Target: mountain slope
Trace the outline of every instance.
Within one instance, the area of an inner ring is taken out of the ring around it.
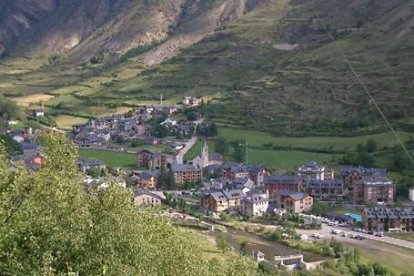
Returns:
[[[151,91],[165,91],[175,95],[179,91],[192,94],[216,94],[225,95],[219,104],[212,105],[210,115],[221,114],[216,119],[224,123],[237,124],[274,132],[303,133],[352,133],[361,128],[367,129],[384,128],[380,116],[342,58],[317,19],[316,13],[321,17],[364,81],[388,117],[404,126],[413,114],[414,96],[411,92],[413,85],[412,75],[414,47],[413,33],[414,23],[412,4],[406,1],[314,1],[314,10],[308,5],[308,1],[291,1],[286,5],[274,4],[230,24],[187,50],[176,58],[151,70],[137,82],[137,87],[144,87]]]
[[[173,0],[169,1],[157,0],[69,0],[64,1],[50,0],[45,2],[38,0],[33,1],[20,0],[7,2],[2,6],[9,5],[0,14],[3,19],[0,23],[0,38],[3,48],[7,47],[11,52],[15,48],[29,48],[33,54],[37,55],[51,52],[68,55],[69,59],[76,62],[84,61],[100,51],[105,51],[114,56],[119,56],[136,47],[168,41],[148,57],[148,64],[159,63],[163,60],[174,55],[178,50],[189,46],[198,41],[223,22],[235,20],[256,7],[263,0]]]
[[[185,95],[211,96],[205,111],[214,119],[224,124],[247,126],[276,133],[305,134],[356,134],[362,131],[381,131],[385,127],[378,113],[338,52],[316,15],[320,17],[346,54],[387,116],[400,128],[412,128],[414,111],[413,81],[412,77],[414,48],[414,8],[411,1],[363,0],[342,1],[338,0],[224,0],[122,1],[88,0],[73,6],[73,10],[65,9],[66,17],[59,13],[59,6],[42,21],[37,20],[32,33],[22,35],[15,44],[19,47],[29,45],[32,59],[20,60],[19,52],[7,59],[0,72],[4,72],[0,90],[9,95],[21,95],[29,93],[47,92],[55,97],[46,103],[53,113],[96,115],[96,107],[104,104],[108,112],[113,108],[132,105],[158,98],[160,93],[173,102]],[[99,64],[90,64],[89,59],[102,52]],[[51,62],[46,58],[53,53],[58,55],[57,62]],[[99,19],[92,18],[91,11],[100,14]],[[18,66],[22,62],[26,63],[24,69]]]

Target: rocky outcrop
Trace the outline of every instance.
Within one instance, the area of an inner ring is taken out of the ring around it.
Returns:
[[[237,20],[246,13],[249,12],[258,6],[263,1],[259,0],[238,0],[234,1],[215,1],[218,2],[203,13],[198,15],[195,13],[199,10],[194,8],[201,5],[200,1],[193,1],[192,6],[187,8],[190,15],[185,18],[182,18],[180,24],[180,31],[176,34],[172,35],[166,42],[144,55],[144,63],[147,65],[156,65],[178,54],[180,50],[184,49],[198,42],[210,33],[214,31],[217,27],[226,22]],[[192,17],[190,13],[194,13]]]
[[[24,45],[25,49],[30,48],[34,54],[41,54],[53,52],[59,54],[64,53],[67,57],[76,61],[83,61],[88,59],[99,51],[105,51],[114,56],[120,56],[126,53],[130,49],[163,41],[157,48],[145,55],[144,62],[149,65],[157,64],[175,55],[182,49],[199,41],[222,23],[238,19],[244,14],[253,10],[266,0],[171,0],[167,1],[151,0],[69,0],[64,1],[52,0],[7,0],[0,5],[0,14],[2,18],[0,25],[0,53]]]
[[[4,0],[0,2],[0,55],[5,53],[7,49],[12,49],[17,40],[39,22],[45,19],[54,12],[57,6],[57,0]]]

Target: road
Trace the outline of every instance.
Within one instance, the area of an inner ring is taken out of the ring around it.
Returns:
[[[314,233],[319,233],[323,234],[325,239],[329,240],[333,237],[338,240],[343,241],[350,243],[361,244],[365,242],[366,240],[380,242],[412,249],[414,250],[414,242],[394,238],[385,236],[383,237],[379,237],[372,235],[353,231],[348,228],[343,227],[329,226],[325,224],[322,224],[322,229],[318,230],[302,230],[298,229],[297,232],[301,234],[305,234],[310,236]],[[357,234],[367,239],[362,241],[350,238],[351,237],[342,237],[341,235],[331,234],[332,229],[340,230],[348,234]]]
[[[197,137],[192,137],[191,139],[186,142],[184,148],[180,150],[176,156],[176,160],[178,164],[183,164],[184,157],[191,148],[193,147],[197,140]]]
[[[46,129],[59,133],[64,134],[68,132],[59,129],[55,127],[51,127],[40,124],[40,127]]]
[[[312,230],[294,229],[300,234],[304,234],[310,237],[315,233],[319,233],[324,235],[324,239],[331,240],[332,237],[340,241],[343,241],[347,243],[359,245],[365,245],[369,244],[369,247],[375,247],[384,248],[381,243],[384,243],[402,247],[414,250],[414,242],[394,238],[385,236],[383,237],[378,237],[373,235],[352,231],[351,229],[343,227],[329,226],[325,224],[322,224],[322,228],[319,230]],[[362,240],[353,239],[349,237],[342,237],[341,235],[333,234],[331,233],[332,229],[340,230],[348,234],[356,234],[364,237],[366,240]],[[245,223],[244,225],[257,226],[263,226],[269,229],[274,230],[279,226],[249,223]]]

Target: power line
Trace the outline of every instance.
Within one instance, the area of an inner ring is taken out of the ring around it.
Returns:
[[[308,5],[314,14],[333,43],[349,68],[356,78],[357,80],[363,88],[365,92],[373,103],[376,108],[395,137],[397,141],[401,146],[413,164],[414,164],[414,159],[408,150],[405,146],[400,137],[396,132],[384,113],[379,106],[365,84],[362,80],[358,72],[354,68],[354,67],[349,60],[335,39],[325,24],[321,19],[319,15],[315,11],[315,9],[311,1],[312,0],[307,0]]]

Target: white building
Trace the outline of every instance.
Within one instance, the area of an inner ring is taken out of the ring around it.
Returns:
[[[266,261],[265,260],[265,254],[262,252],[258,250],[253,250],[252,253],[252,257],[258,262]]]
[[[19,135],[15,135],[12,139],[17,142],[19,143],[23,143],[25,139],[21,136]]]
[[[178,123],[177,122],[176,120],[173,120],[169,118],[164,121],[159,124],[163,126],[165,125],[170,126],[174,126]]]
[[[297,173],[298,177],[307,182],[307,181],[316,180],[333,180],[334,178],[334,170],[330,168],[323,166],[320,165],[314,161],[304,164],[297,169]]]
[[[186,106],[191,106],[189,107],[198,106],[200,104],[200,100],[194,97],[190,96],[186,96],[185,98],[184,96],[182,103]]]
[[[269,206],[269,197],[267,193],[259,190],[253,190],[249,192],[248,192],[246,197],[242,200],[241,205],[241,210],[243,214],[254,217],[259,217],[263,215],[267,210]]]
[[[35,110],[33,114],[34,114],[35,117],[43,117],[45,115],[44,110]]]
[[[409,200],[413,202],[414,202],[414,187],[413,187],[409,189]]]
[[[104,141],[108,142],[110,140],[111,136],[109,132],[101,132],[97,134],[98,137],[103,139]]]

